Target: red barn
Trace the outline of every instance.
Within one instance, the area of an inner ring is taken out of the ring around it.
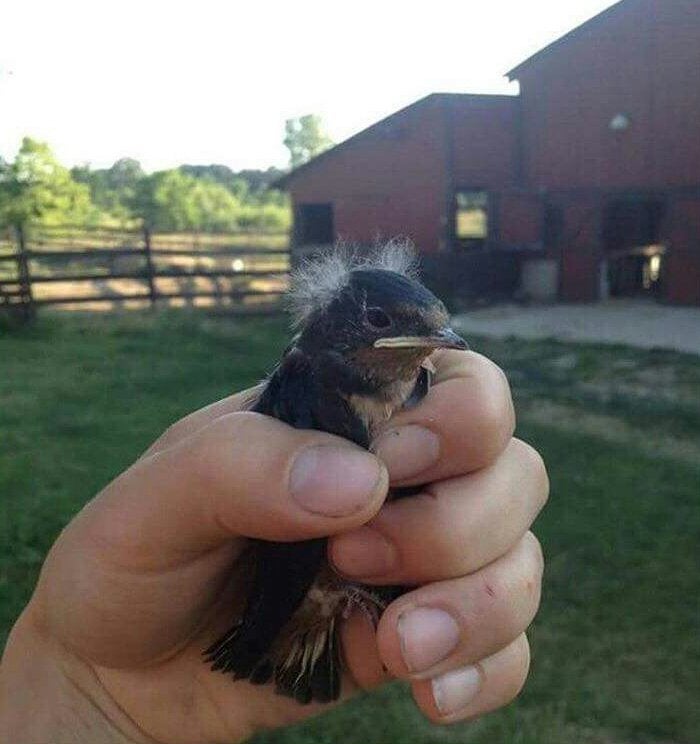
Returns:
[[[362,243],[396,235],[410,236],[419,246],[430,270],[457,295],[529,294],[571,301],[590,301],[606,296],[652,295],[673,303],[700,304],[700,2],[696,0],[623,0],[518,65],[507,75],[521,84],[519,96],[433,94],[384,119],[288,174],[278,184],[290,191],[294,208],[294,246],[298,250],[343,238]]]

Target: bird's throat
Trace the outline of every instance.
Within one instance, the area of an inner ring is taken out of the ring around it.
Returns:
[[[369,394],[354,394],[347,396],[348,403],[358,417],[362,420],[368,431],[371,440],[379,428],[396,412],[402,409],[407,403],[412,402],[419,384],[420,376],[422,372],[429,376],[428,371],[422,370],[420,363],[416,367],[415,362],[411,366],[402,369],[403,375],[394,377],[391,381],[382,380],[373,393]],[[426,393],[429,382],[429,378],[421,393],[421,397]],[[425,366],[431,367],[429,361],[421,360]]]

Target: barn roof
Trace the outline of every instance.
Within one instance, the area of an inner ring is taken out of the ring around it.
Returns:
[[[473,94],[451,93],[432,93],[420,99],[376,122],[298,167],[271,183],[272,188],[285,189],[291,181],[315,166],[332,158],[339,152],[368,134],[389,124],[411,111],[438,100],[448,101],[453,100],[460,100],[489,101],[501,99],[513,100],[516,96],[499,94]]]
[[[553,52],[558,51],[563,48],[571,41],[580,35],[584,30],[588,30],[606,21],[608,17],[623,5],[637,0],[620,0],[541,49],[523,61],[506,73],[506,76],[512,81],[518,79],[521,72],[535,62],[540,60]]]
[[[420,99],[376,122],[288,173],[271,183],[271,187],[284,189],[295,179],[320,163],[325,162],[350,145],[372,132],[391,123],[408,112],[438,99],[447,100],[459,99],[492,100],[504,98],[512,99],[517,97],[510,95],[488,94],[432,93]],[[623,5],[630,4],[640,0],[619,0],[617,2],[562,36],[524,60],[506,74],[511,81],[518,79],[521,72],[532,64],[554,52],[564,48],[571,41],[579,36],[582,32],[605,22],[611,14],[618,10]]]

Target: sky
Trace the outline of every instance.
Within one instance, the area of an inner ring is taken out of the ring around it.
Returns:
[[[287,165],[287,152],[282,144],[285,119],[309,113],[320,114],[331,137],[338,142],[396,110],[432,92],[517,93],[517,84],[510,84],[503,75],[523,59],[613,3],[609,0],[418,0],[413,3],[402,0],[246,0],[167,0],[0,0],[0,156],[12,158],[25,134],[48,142],[65,165],[88,163],[104,168],[120,157],[136,157],[148,171],[187,163],[222,163],[236,169]]]

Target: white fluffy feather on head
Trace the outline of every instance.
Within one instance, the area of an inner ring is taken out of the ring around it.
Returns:
[[[410,278],[417,278],[418,264],[415,248],[411,241],[397,238],[385,243],[378,243],[368,251],[353,245],[339,242],[332,248],[304,260],[298,268],[292,273],[290,290],[286,300],[293,317],[295,325],[303,324],[311,314],[326,307],[343,287],[348,284],[350,271],[371,268],[392,271]]]

